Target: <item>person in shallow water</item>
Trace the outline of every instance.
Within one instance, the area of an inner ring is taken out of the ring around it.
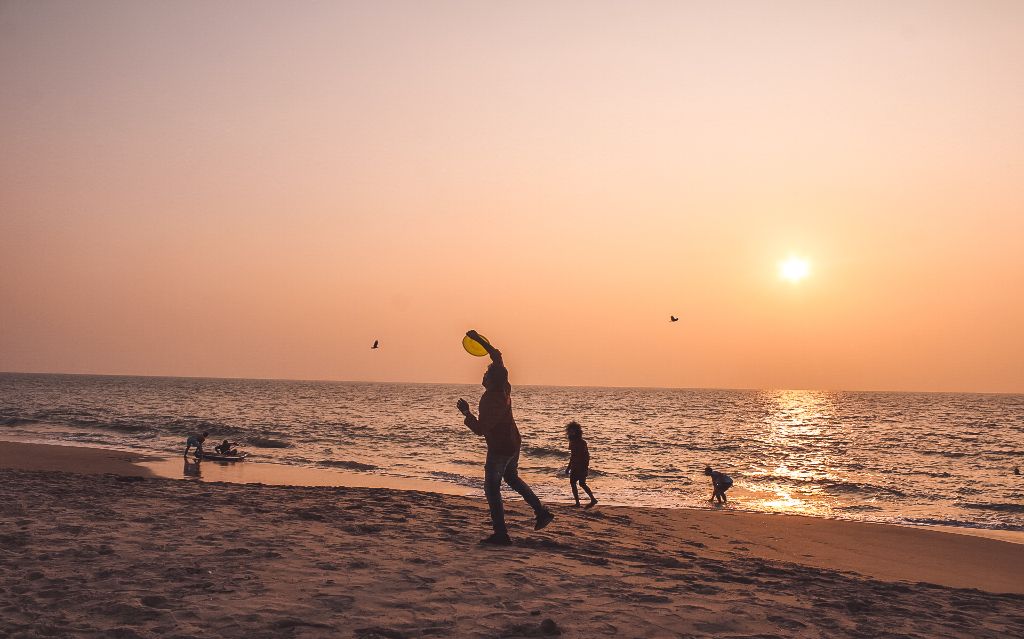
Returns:
[[[237,455],[239,451],[234,447],[237,446],[237,442],[231,442],[225,439],[222,443],[215,447],[215,452],[224,455]]]
[[[725,494],[728,489],[732,487],[733,481],[728,475],[714,470],[708,465],[703,473],[711,478],[713,489],[713,495],[710,501],[713,502],[717,499],[719,503],[726,503],[727,499]]]
[[[554,515],[544,507],[529,485],[518,476],[518,466],[521,444],[521,437],[512,413],[511,388],[501,352],[479,337],[475,330],[469,330],[466,335],[481,344],[486,350],[492,360],[483,377],[482,384],[485,390],[480,399],[478,417],[473,415],[467,402],[460,398],[456,404],[457,408],[465,417],[465,424],[476,434],[485,438],[487,445],[487,454],[484,471],[484,482],[494,533],[480,543],[498,545],[508,545],[512,543],[507,531],[500,488],[502,480],[522,496],[533,509],[536,517],[534,530],[541,530],[554,519]]]
[[[202,447],[209,434],[208,432],[204,432],[201,434],[193,434],[189,435],[186,441],[186,448],[184,454],[187,458],[190,448],[195,447],[197,457],[202,456]]]
[[[598,501],[586,482],[589,471],[590,454],[587,443],[583,436],[581,424],[571,420],[565,427],[566,436],[569,441],[570,453],[570,459],[565,471],[569,477],[571,490],[577,507],[581,506],[580,502],[577,483],[581,486],[590,498],[590,502],[585,508],[592,508]]]

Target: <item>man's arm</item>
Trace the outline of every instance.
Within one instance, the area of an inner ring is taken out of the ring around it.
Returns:
[[[486,350],[493,363],[503,367],[503,364],[501,352],[485,340],[481,338],[477,331],[472,329],[467,331],[466,335],[481,345]]]
[[[484,436],[485,433],[482,427],[480,420],[471,413],[465,416],[464,423],[471,431],[480,436]]]
[[[480,436],[484,436],[491,431],[494,426],[498,421],[502,406],[501,399],[498,397],[489,396],[485,395],[481,400],[479,407],[479,417],[474,416],[467,406],[469,405],[462,400],[462,404],[466,406],[464,411],[462,411],[465,416],[465,424],[476,434]]]

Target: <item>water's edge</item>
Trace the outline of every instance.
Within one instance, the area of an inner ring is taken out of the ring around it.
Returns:
[[[446,482],[364,472],[301,467],[281,463],[248,461],[235,463],[207,461],[197,463],[182,457],[163,457],[153,460],[153,455],[132,449],[92,445],[79,445],[38,440],[32,441],[0,438],[0,443],[24,443],[55,447],[97,449],[143,456],[147,459],[132,463],[150,472],[157,478],[179,481],[200,481],[206,483],[226,483],[256,485],[319,487],[377,488],[389,490],[425,492],[482,499],[482,490],[471,490]],[[953,534],[973,536],[1024,545],[1024,531],[990,529],[979,527],[924,524],[911,525],[898,523],[864,522],[876,525],[891,525],[914,529],[924,529]],[[837,517],[824,517],[802,514],[773,513],[744,508],[742,503],[732,500],[726,510],[767,516],[804,517],[837,521],[858,521],[853,519]],[[663,507],[641,506],[604,499],[601,505],[612,507],[693,511],[699,510],[691,507]],[[189,468],[201,467],[199,475],[191,474]],[[565,504],[572,502],[563,500],[553,502]]]
[[[745,510],[881,523],[1024,531],[1024,477],[1013,474],[1013,466],[1024,465],[1024,395],[853,393],[817,391],[737,391],[678,389],[609,389],[514,386],[515,415],[524,439],[519,469],[542,500],[562,503],[572,498],[564,471],[569,455],[563,426],[570,418],[582,423],[591,454],[589,483],[602,503],[665,508],[704,508],[712,491],[703,470],[708,464],[734,478],[729,500]],[[478,398],[479,385],[432,385],[0,374],[0,437],[16,440],[115,448],[173,458],[181,453],[188,434],[209,431],[209,447],[224,439],[240,442],[252,462],[268,463],[284,472],[320,478],[313,470],[347,473],[364,483],[414,480],[446,490],[480,493],[485,443],[465,427],[455,405],[457,398]],[[171,466],[167,472],[181,476],[185,469]]]

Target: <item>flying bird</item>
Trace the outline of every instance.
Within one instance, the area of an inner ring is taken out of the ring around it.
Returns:
[[[670,322],[676,322],[680,319],[678,317],[670,315]]]
[[[378,349],[379,347],[379,340],[375,340],[373,343],[373,346],[372,344],[371,349]]]

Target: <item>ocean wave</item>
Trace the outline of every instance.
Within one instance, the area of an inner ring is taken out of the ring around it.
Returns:
[[[837,493],[861,493],[892,496],[895,497],[905,497],[906,493],[896,489],[878,485],[854,482],[848,482],[828,480],[820,480],[816,482],[823,486],[826,491]]]
[[[477,488],[481,487],[483,483],[481,478],[472,478],[459,474],[442,471],[431,471],[429,475],[438,479],[464,486]]]
[[[610,476],[610,473],[594,468],[588,468],[588,478],[597,478]],[[553,468],[555,476],[567,477],[564,466],[560,466],[554,469]]]
[[[875,512],[884,510],[881,507],[870,504],[856,504],[852,505],[838,506],[835,510],[848,513],[867,512]]]
[[[109,444],[109,438],[104,436],[91,433],[73,433],[60,437],[61,441],[70,441],[82,443]]]
[[[1014,449],[994,449],[990,450],[986,450],[981,454],[997,457],[1019,457],[1024,456],[1024,450]]]
[[[907,474],[928,476],[934,478],[949,478],[953,476],[949,473],[945,472],[919,471],[912,471]]]
[[[987,510],[1006,513],[1024,513],[1024,504],[1004,503],[988,503],[968,502],[959,504],[961,507],[978,510]]]
[[[146,432],[152,430],[148,425],[138,423],[126,422],[113,422],[101,426],[101,427],[119,432],[132,433],[137,433]]]
[[[530,456],[547,457],[553,457],[568,458],[568,451],[566,450],[543,446],[523,446],[522,448],[523,452]]]
[[[662,473],[652,472],[638,472],[633,474],[633,477],[641,481],[666,480],[676,483],[693,484],[692,478],[673,473],[680,471],[667,471]]]
[[[960,458],[964,457],[969,453],[957,451],[922,450],[919,451],[922,454],[932,456],[941,456],[951,458]]]
[[[805,486],[816,486],[827,492],[834,494],[854,493],[898,497],[906,497],[905,493],[897,489],[873,484],[857,482],[836,480],[825,478],[799,479],[788,477],[782,477],[774,475],[757,475],[749,478],[760,483],[764,481],[786,485]]]
[[[370,426],[345,422],[323,422],[310,424],[313,428],[335,432],[350,433],[358,431],[366,431],[373,430]]]
[[[14,423],[33,424],[46,424],[83,429],[93,429],[126,433],[132,433],[145,432],[153,430],[153,426],[142,421],[121,419],[105,420],[93,417],[71,416],[61,413],[56,413],[40,418],[14,418]],[[1,425],[5,421],[0,421]]]
[[[745,445],[737,444],[715,444],[708,446],[704,446],[689,441],[685,442],[664,442],[659,445],[668,448],[675,448],[684,449],[688,451],[709,452],[726,452],[737,451],[743,449]]]
[[[539,465],[532,465],[528,467],[520,466],[519,471],[521,475],[526,474],[546,475],[552,477],[566,477],[565,472],[565,466],[560,466],[556,467]]]
[[[931,526],[945,526],[976,529],[991,530],[1024,531],[1024,526],[1015,525],[1003,523],[992,525],[984,525],[976,522],[952,519],[934,518],[908,518],[903,520],[904,523],[911,524]]]
[[[291,446],[293,445],[286,441],[267,437],[253,436],[245,437],[245,443],[258,448],[271,448],[280,449],[293,447]]]
[[[244,429],[226,424],[221,422],[213,421],[197,418],[188,418],[168,421],[158,424],[161,431],[168,431],[172,433],[185,435],[206,432],[222,436],[235,436],[244,433]]]
[[[340,460],[323,460],[316,462],[317,465],[335,468],[342,468],[351,470],[366,471],[370,471],[378,469],[378,466],[354,461]]]
[[[931,526],[947,526],[971,528],[976,527],[980,527],[976,523],[952,519],[920,517],[903,519],[904,523]]]
[[[315,462],[305,457],[298,455],[289,455],[285,456],[273,456],[275,463],[279,463],[291,465],[310,466],[315,464]]]

